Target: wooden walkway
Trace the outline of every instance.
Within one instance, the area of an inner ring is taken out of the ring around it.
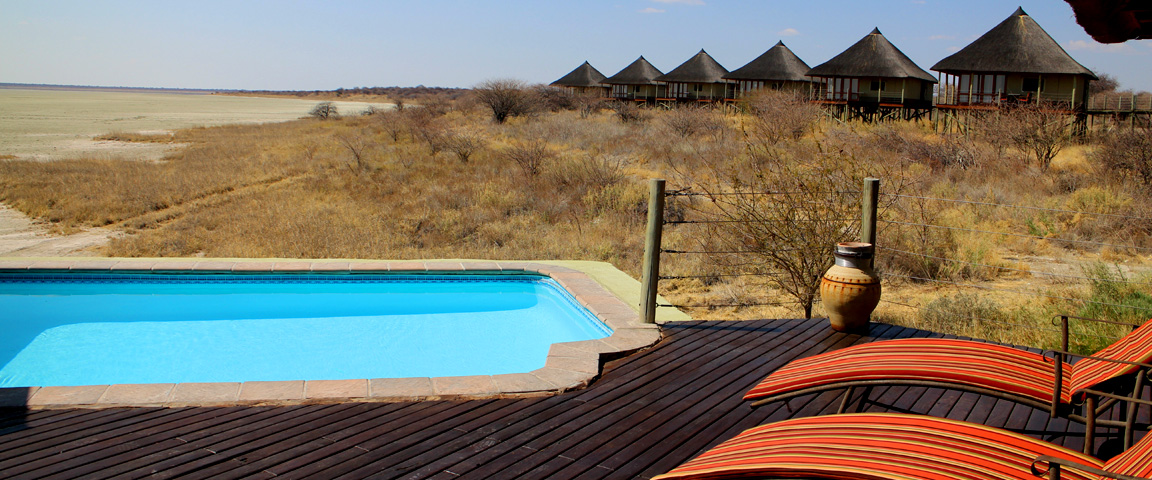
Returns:
[[[359,403],[278,407],[251,407],[26,411],[22,409],[0,409],[0,478],[394,478],[475,479],[550,478],[611,479],[646,478],[664,472],[748,427],[781,419],[835,412],[839,400],[836,392],[793,399],[789,405],[773,404],[753,410],[739,397],[770,372],[792,359],[875,339],[939,335],[900,327],[875,324],[867,337],[833,333],[823,320],[767,320],[751,322],[692,322],[665,326],[666,338],[651,350],[605,364],[603,376],[587,389],[553,397],[407,403]],[[866,411],[910,411],[967,420],[1022,431],[1078,450],[1082,427],[1024,406],[977,395],[932,388],[876,388]]]

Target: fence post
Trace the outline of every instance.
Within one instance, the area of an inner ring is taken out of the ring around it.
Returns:
[[[861,238],[861,242],[875,245],[876,240],[877,207],[878,203],[879,185],[880,180],[876,178],[865,178],[862,194],[862,205],[861,228],[860,232]]]
[[[657,299],[657,287],[659,280],[659,267],[663,219],[665,184],[665,179],[651,179],[650,184],[650,194],[648,207],[647,230],[643,263],[640,312],[644,323],[655,323],[655,319]]]

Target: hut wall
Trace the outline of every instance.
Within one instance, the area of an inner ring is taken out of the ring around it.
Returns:
[[[1088,77],[1079,75],[1067,75],[1009,74],[1007,78],[1007,85],[1006,92],[1009,98],[1014,97],[1035,101],[1037,97],[1042,101],[1073,103],[1074,96],[1076,105],[1085,103],[1088,84]]]
[[[612,98],[638,100],[653,100],[664,96],[666,92],[666,87],[659,85],[618,85],[611,85],[611,94]]]
[[[812,91],[812,83],[799,81],[766,81],[740,80],[735,82],[735,91],[737,96],[747,95],[763,89],[767,89],[799,93],[807,95]]]
[[[675,98],[679,100],[720,100],[733,97],[729,94],[733,89],[732,84],[702,83],[669,83],[667,87],[668,94],[670,98]]]

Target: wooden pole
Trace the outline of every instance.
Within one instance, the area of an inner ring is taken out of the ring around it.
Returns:
[[[661,248],[664,203],[665,179],[651,179],[650,184],[650,196],[648,206],[647,231],[642,276],[642,286],[640,310],[643,323],[655,323],[655,319],[657,299],[657,288],[659,280],[659,264]]]
[[[880,180],[876,178],[865,178],[862,197],[861,238],[861,242],[875,245],[876,241],[877,207],[878,203],[879,184]]]

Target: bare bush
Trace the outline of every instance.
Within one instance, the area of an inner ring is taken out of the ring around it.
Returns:
[[[321,102],[314,107],[309,113],[311,117],[322,120],[325,120],[339,117],[339,113],[337,108],[333,102]]]
[[[476,100],[482,105],[491,111],[493,120],[498,123],[504,123],[508,118],[528,115],[534,112],[537,102],[536,95],[524,82],[512,79],[496,79],[482,82],[473,89]]]
[[[778,90],[762,89],[744,98],[742,105],[748,116],[747,130],[751,131],[751,136],[767,144],[774,144],[784,140],[801,138],[816,125],[822,114],[820,107],[812,103],[800,92]]]
[[[619,101],[613,103],[611,108],[620,120],[624,123],[644,123],[649,119],[649,115],[638,105],[634,102],[628,101]]]
[[[1115,132],[1104,140],[1094,155],[1104,168],[1121,176],[1133,178],[1139,181],[1145,186],[1152,186],[1152,129],[1142,128],[1134,128]]]
[[[1030,104],[1013,107],[1005,114],[1003,126],[1009,134],[1012,142],[1018,149],[1034,158],[1039,168],[1046,171],[1053,160],[1070,141],[1070,116],[1048,105],[1034,105]]]
[[[467,163],[474,154],[485,148],[487,142],[483,135],[471,130],[465,129],[454,129],[447,132],[445,140],[445,148],[457,156],[461,163]]]
[[[819,279],[831,263],[832,249],[837,242],[857,239],[859,229],[859,199],[857,195],[845,195],[844,190],[856,190],[867,174],[867,166],[844,152],[811,141],[782,143],[733,160],[709,163],[693,188],[705,192],[708,201],[697,208],[708,218],[720,221],[708,225],[708,231],[701,236],[707,243],[704,248],[725,253],[712,255],[713,262],[740,273],[762,275],[772,284],[799,303],[806,318],[811,318],[813,306],[818,299]]]
[[[553,159],[554,154],[549,148],[546,142],[537,140],[515,144],[504,149],[502,154],[506,159],[516,163],[527,176],[536,176],[540,174],[543,167],[546,163]]]
[[[369,151],[372,147],[371,143],[361,135],[357,133],[348,135],[341,135],[337,137],[338,142],[350,152],[353,158],[356,170],[363,171],[366,167],[366,157]]]
[[[723,119],[715,110],[702,107],[677,107],[661,117],[663,125],[677,135],[685,139],[707,133],[716,134],[724,131],[727,127]]]
[[[409,108],[404,111],[403,119],[407,129],[413,137],[428,146],[431,155],[436,155],[446,147],[447,137],[446,133],[447,127],[443,118],[432,111],[422,108]]]

